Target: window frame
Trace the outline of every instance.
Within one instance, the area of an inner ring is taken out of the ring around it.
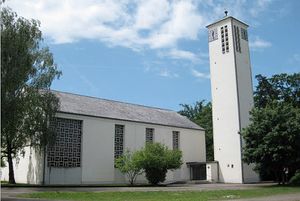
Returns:
[[[172,146],[173,150],[179,150],[180,148],[180,132],[178,131],[172,131]]]
[[[114,160],[115,160],[121,156],[122,156],[124,152],[124,148],[125,142],[124,144],[125,129],[125,125],[117,124],[115,124],[114,131],[115,135],[114,133]],[[117,133],[118,130],[116,129],[121,129],[122,131],[122,133]],[[121,136],[116,136],[119,135]]]
[[[145,143],[154,143],[154,137],[155,129],[153,128],[146,128],[145,131]],[[151,135],[150,137],[150,141],[148,135],[150,134]],[[150,131],[152,132],[147,132]]]

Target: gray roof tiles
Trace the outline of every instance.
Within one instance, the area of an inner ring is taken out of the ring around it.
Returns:
[[[60,100],[60,112],[91,116],[129,121],[161,125],[200,130],[205,130],[184,116],[181,115],[174,111],[152,107],[145,106],[104,99],[86,96],[63,92],[56,91],[52,91]]]

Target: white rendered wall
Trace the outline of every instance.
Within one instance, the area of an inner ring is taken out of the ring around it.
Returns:
[[[154,141],[164,143],[170,148],[172,148],[172,131],[180,131],[180,149],[183,153],[183,161],[184,163],[180,169],[173,172],[169,171],[167,175],[167,181],[182,180],[190,180],[189,170],[185,163],[188,162],[202,162],[206,161],[205,144],[205,138],[204,131],[178,128],[140,123],[99,118],[78,115],[58,113],[57,117],[81,120],[83,120],[82,149],[82,165],[81,170],[82,180],[81,184],[112,183],[123,183],[128,181],[124,177],[118,170],[114,168],[114,142],[115,124],[125,125],[124,141],[125,149],[136,150],[142,148],[145,144],[145,128],[154,128]],[[146,179],[141,175],[136,182],[146,182]]]
[[[213,25],[209,26],[209,29],[213,29],[217,28],[218,34],[218,39],[209,43],[210,61],[211,81],[213,120],[214,144],[214,150],[215,160],[219,162],[219,176],[220,182],[233,183],[244,183],[243,175],[253,175],[251,169],[245,169],[242,164],[242,155],[240,129],[248,125],[249,121],[249,112],[253,104],[252,84],[248,42],[240,38],[241,44],[241,53],[234,54],[234,49],[233,28],[232,23],[238,24],[239,28],[244,27],[242,28],[248,29],[245,25],[240,23],[232,18],[227,18]],[[228,28],[229,46],[229,51],[224,54],[222,52],[220,27],[225,26],[226,24]]]
[[[248,126],[250,122],[250,116],[249,111],[253,108],[254,104],[253,96],[252,79],[251,65],[250,58],[249,46],[248,41],[241,38],[240,40],[241,44],[241,53],[237,52],[236,55],[236,64],[238,91],[239,104],[240,126],[242,129]],[[250,165],[243,163],[243,180],[245,183],[254,182],[259,182],[259,175],[253,171],[254,163]],[[241,23],[233,19],[232,24],[238,26],[240,30],[242,26],[247,31],[247,27]],[[242,148],[243,146],[243,138],[242,140]]]
[[[206,162],[205,141],[205,136],[204,131],[171,127],[123,121],[114,120],[76,115],[59,113],[55,116],[62,118],[74,119],[83,121],[81,168],[51,168],[51,178],[49,174],[50,170],[46,163],[45,174],[45,184],[95,184],[118,183],[127,183],[126,179],[118,170],[114,168],[114,144],[115,124],[120,124],[125,126],[125,130],[124,139],[125,149],[136,150],[142,148],[145,144],[145,128],[154,128],[154,141],[163,143],[172,149],[172,131],[180,131],[180,149],[183,153],[183,164],[180,169],[167,172],[167,182],[174,181],[190,180],[190,175],[189,168],[187,168],[186,162]],[[21,157],[18,164],[14,163],[16,183],[22,183],[41,184],[43,180],[43,158],[32,150],[26,147],[25,158]],[[8,167],[2,169],[2,180],[8,180]],[[137,182],[143,183],[147,182],[143,175],[138,177]]]
[[[15,159],[13,160],[14,172],[15,179],[16,183],[39,184],[41,184],[43,179],[43,154],[39,152],[35,152],[33,148],[27,147],[26,146],[24,157],[20,155],[20,156],[17,160]],[[6,166],[5,168],[1,168],[2,173],[1,174],[1,180],[6,181],[10,180],[9,179],[8,175],[9,175],[8,165],[6,162]]]
[[[217,182],[219,181],[218,174],[219,176],[218,167],[218,163],[216,162],[208,162],[206,165],[207,181],[213,182]]]

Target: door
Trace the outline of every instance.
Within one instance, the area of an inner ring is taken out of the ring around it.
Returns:
[[[192,167],[192,180],[206,180],[206,165],[204,164],[200,164],[202,165],[196,165]]]

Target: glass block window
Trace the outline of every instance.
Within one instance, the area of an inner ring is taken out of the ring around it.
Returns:
[[[115,132],[114,149],[114,158],[116,159],[122,155],[123,154],[124,144],[124,125],[115,125]]]
[[[179,140],[180,134],[179,136],[179,131],[173,131],[173,150],[178,149],[179,149]]]
[[[221,39],[222,49],[222,53],[225,54],[227,52],[229,52],[229,45],[228,30],[228,26],[226,25],[222,27],[221,28]]]
[[[248,37],[247,30],[243,28],[241,28],[241,38],[247,41],[248,41]]]
[[[235,47],[237,52],[241,53],[240,37],[240,34],[239,27],[234,25],[234,29],[235,43]]]
[[[55,143],[47,148],[47,161],[48,167],[68,168],[79,167],[81,166],[81,148],[82,126],[82,122],[83,121],[79,120],[60,118],[54,118],[50,123],[50,127],[55,130],[56,134],[56,139]]]
[[[154,139],[154,129],[152,128],[146,128],[146,143],[153,143]]]

